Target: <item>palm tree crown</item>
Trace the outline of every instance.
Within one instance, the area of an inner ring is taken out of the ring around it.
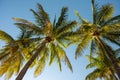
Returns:
[[[76,14],[79,18],[81,22],[80,28],[76,31],[80,33],[80,35],[77,48],[76,51],[76,58],[80,56],[83,51],[90,46],[90,56],[93,56],[93,53],[100,53],[101,56],[107,56],[110,61],[114,66],[114,67],[116,70],[116,72],[120,78],[120,73],[119,69],[120,67],[117,65],[115,57],[112,52],[112,48],[108,44],[108,42],[110,42],[119,46],[120,46],[119,36],[120,32],[120,15],[114,17],[112,16],[114,11],[114,8],[112,4],[108,4],[101,6],[103,7],[98,7],[98,5],[94,3],[94,0],[92,0],[92,5],[93,17],[93,21],[92,23],[88,21],[81,17],[79,13],[76,10]]]
[[[68,37],[70,37],[70,33],[72,33],[72,28],[74,28],[76,26],[77,22],[75,21],[68,21],[67,18],[68,15],[67,14],[68,9],[69,8],[65,7],[62,8],[60,17],[59,17],[57,22],[56,20],[56,16],[53,22],[52,24],[49,18],[49,15],[44,11],[43,7],[39,4],[37,4],[38,8],[38,10],[37,12],[32,9],[31,10],[34,15],[36,20],[36,24],[33,23],[24,19],[18,18],[12,18],[16,21],[18,21],[14,24],[17,25],[19,27],[26,28],[24,29],[28,30],[26,31],[31,33],[32,37],[40,38],[39,40],[34,42],[33,44],[37,44],[36,47],[36,48],[33,54],[34,58],[31,58],[31,60],[29,60],[28,64],[25,65],[27,66],[26,71],[31,64],[34,60],[35,59],[37,59],[37,66],[35,71],[35,75],[38,76],[43,70],[47,61],[50,59],[50,60],[49,64],[51,65],[54,61],[58,61],[57,62],[59,66],[60,70],[62,70],[61,65],[61,61],[63,61],[67,64],[71,71],[73,71],[72,68],[71,64],[63,48],[63,47],[67,47],[67,44],[71,43]],[[19,80],[18,77],[17,80]],[[25,71],[24,69],[23,71]]]

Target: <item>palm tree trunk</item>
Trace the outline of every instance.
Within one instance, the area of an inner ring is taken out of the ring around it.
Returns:
[[[109,49],[99,37],[97,35],[96,39],[99,43],[102,48],[103,46],[104,50],[105,48],[106,54],[109,58],[115,70],[117,75],[119,78],[120,80],[120,68],[117,63],[116,60],[115,56],[111,55],[113,54]]]
[[[16,79],[17,80],[22,80],[22,79],[30,66],[32,63],[36,58],[39,54],[43,47],[46,45],[47,41],[43,41],[42,45],[39,47],[38,48],[32,57],[25,65],[22,69],[20,73],[18,75]]]

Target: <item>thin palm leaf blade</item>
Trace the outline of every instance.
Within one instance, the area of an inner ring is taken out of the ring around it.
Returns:
[[[65,56],[65,59],[68,66],[71,71],[73,72],[72,64],[70,62],[67,56]]]

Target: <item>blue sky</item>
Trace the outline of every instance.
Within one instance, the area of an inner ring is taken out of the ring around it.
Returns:
[[[0,29],[5,31],[10,34],[10,35],[16,39],[19,33],[19,29],[14,26],[14,22],[12,19],[13,17],[17,17],[26,19],[30,21],[34,22],[34,18],[32,12],[30,12],[30,10],[31,8],[35,10],[37,10],[36,2],[42,4],[44,8],[49,15],[51,19],[52,22],[55,15],[59,16],[60,14],[61,9],[63,6],[67,6],[69,9],[68,16],[69,14],[69,20],[78,20],[74,13],[75,10],[78,10],[81,15],[82,16],[86,19],[92,21],[92,15],[91,4],[91,0],[0,0]],[[55,62],[52,66],[48,66],[48,64],[45,69],[41,75],[35,78],[33,74],[34,68],[27,71],[27,73],[24,78],[23,80],[84,80],[85,76],[89,73],[90,73],[91,70],[86,70],[85,67],[88,63],[88,62],[84,55],[78,59],[76,61],[74,58],[75,49],[76,47],[74,46],[70,46],[66,51],[69,58],[73,66],[73,73],[68,69],[66,65],[63,64],[62,69],[64,71],[60,72],[58,67],[56,63]],[[114,16],[120,14],[120,0],[95,0],[98,1],[99,5],[102,5],[106,3],[112,3],[115,7],[115,11]],[[0,41],[0,48],[6,44],[2,41]],[[13,80],[14,80],[16,76],[14,76],[10,79]],[[4,80],[4,76],[0,78],[0,80]],[[85,52],[88,53],[88,51]]]

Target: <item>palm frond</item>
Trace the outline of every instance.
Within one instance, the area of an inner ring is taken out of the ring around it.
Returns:
[[[57,60],[59,65],[60,71],[62,71],[62,67],[61,63],[62,59],[64,62],[65,58],[65,51],[58,45],[56,45],[55,48],[57,56]]]
[[[96,80],[96,78],[100,77],[98,76],[100,71],[99,69],[95,69],[94,71],[90,73],[86,76],[85,80]]]
[[[91,42],[90,51],[90,61],[91,63],[91,59],[94,53],[95,54],[97,51],[97,47],[95,46],[97,46],[95,41],[94,38]]]
[[[114,44],[120,46],[120,43],[118,39],[119,39],[118,36],[106,35],[104,35],[103,38],[107,40],[108,41],[109,41]]]
[[[93,68],[94,68],[96,64],[95,63],[91,63],[87,65],[86,68],[86,69]]]
[[[105,4],[107,5],[102,6],[98,12],[97,19],[97,21],[98,19],[97,24],[101,24],[102,21],[105,21],[111,18],[113,14],[114,10],[114,9],[113,5],[109,4]]]
[[[81,33],[77,32],[70,31],[72,32],[68,32],[60,36],[58,40],[57,41],[61,43],[59,44],[65,44],[62,46],[65,46],[66,49],[69,45],[74,44],[83,39],[80,37]],[[67,43],[64,43],[65,41],[61,41],[60,39],[64,40],[62,39],[65,38],[63,39],[67,41]],[[66,44],[66,47],[65,45]]]
[[[16,62],[14,64],[14,72],[16,75],[19,71],[21,66],[22,60],[22,56],[21,58],[20,53],[17,54]]]
[[[8,68],[6,76],[6,80],[9,80],[12,76],[14,72],[12,66]]]
[[[38,60],[38,64],[34,73],[36,77],[37,76],[40,75],[44,69],[47,61],[48,59],[47,60],[48,56],[48,52],[47,47],[44,47],[40,53],[40,57],[41,57],[39,61]]]
[[[9,50],[4,49],[6,50],[0,52],[0,60],[4,59],[4,58],[10,54],[8,51]]]
[[[49,46],[50,54],[50,60],[49,65],[51,65],[54,61],[56,58],[56,53],[55,46],[52,42]]]
[[[55,15],[53,23],[53,27],[57,26],[56,25],[56,15]]]
[[[74,21],[67,23],[67,24],[58,30],[58,36],[59,36],[65,33],[71,31],[75,26],[76,28],[77,22],[75,21]]]
[[[61,39],[57,39],[58,44],[65,48],[69,47],[67,45],[67,41],[69,44],[69,41]]]
[[[75,58],[77,59],[83,52],[88,46],[89,44],[90,39],[91,41],[91,36],[89,35],[85,35],[81,42],[78,44],[75,54]]]
[[[29,10],[34,14],[37,25],[39,25],[39,27],[41,27],[45,26],[44,21],[45,20],[41,19],[41,16],[36,12],[32,9]]]
[[[89,22],[88,21],[82,18],[79,13],[78,11],[75,11],[76,16],[79,18],[81,24],[85,24]]]
[[[59,16],[58,20],[56,24],[56,28],[62,27],[61,26],[65,23],[66,23],[67,18],[68,14],[67,16],[68,8],[67,7],[63,7],[61,11],[60,18]]]
[[[0,31],[0,39],[6,41],[8,43],[14,41],[14,39],[7,33],[1,30]]]
[[[45,57],[43,56],[39,61],[35,71],[34,73],[36,77],[37,76],[41,74],[46,64]]]
[[[24,28],[23,27],[19,27],[20,31],[20,35],[19,33],[18,38],[20,40],[25,38],[29,38],[33,35],[33,31],[28,31]]]
[[[0,71],[1,69],[0,73],[0,76],[4,75],[4,73],[6,73],[10,63],[6,62],[8,63],[3,64],[5,65],[0,65]]]
[[[70,62],[67,56],[66,55],[65,60],[70,70],[73,72],[72,64]]]
[[[60,71],[62,71],[62,67],[60,58],[58,54],[57,55],[57,62],[59,66]]]
[[[26,32],[29,32],[33,34],[36,34],[34,33],[38,34],[42,33],[42,30],[38,27],[36,25],[32,25],[21,23],[16,23],[14,24],[18,26],[19,27],[17,28],[22,27],[28,31]]]
[[[38,13],[40,17],[44,22],[45,24],[47,20],[48,22],[49,20],[49,15],[48,15],[46,11],[45,13],[45,11],[42,6],[42,5],[38,3],[37,5],[38,7]]]
[[[97,19],[97,15],[99,8],[97,3],[95,3],[95,0],[91,0],[92,2],[92,12],[93,20],[93,24],[96,24]]]
[[[112,25],[120,23],[120,15],[116,15],[118,16],[113,17],[101,24],[101,28],[102,27],[106,25]]]

